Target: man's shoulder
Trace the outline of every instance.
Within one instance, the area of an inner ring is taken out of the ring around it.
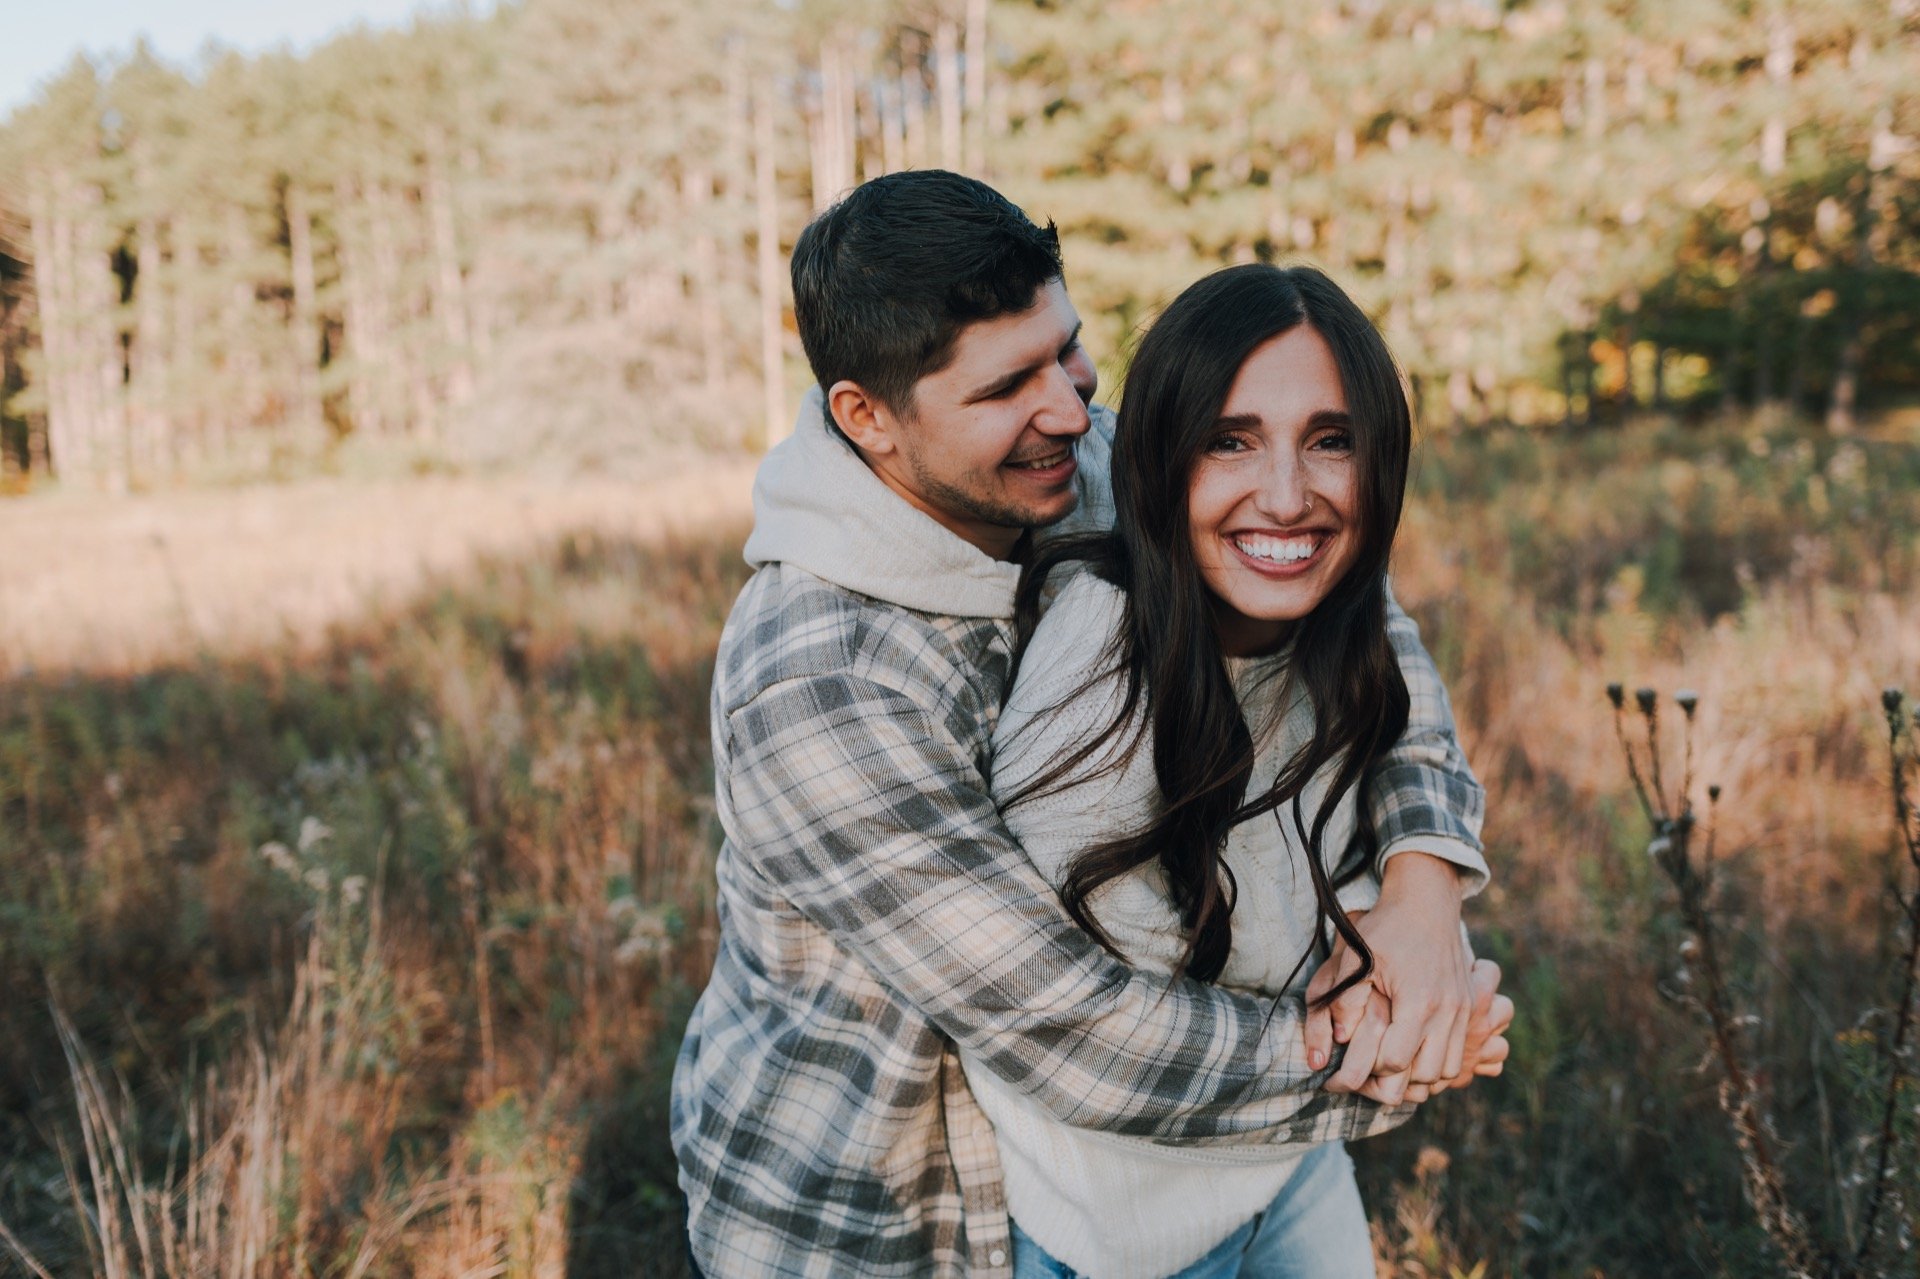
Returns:
[[[715,673],[715,693],[725,711],[737,710],[771,687],[797,680],[858,680],[888,689],[934,709],[949,707],[977,687],[980,672],[1005,645],[1003,627],[991,619],[958,617],[921,612],[849,590],[789,564],[771,562],[758,570],[740,593],[722,635]]]

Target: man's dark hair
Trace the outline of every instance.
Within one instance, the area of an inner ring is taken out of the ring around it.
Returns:
[[[1042,229],[1002,195],[980,181],[941,169],[895,173],[865,182],[808,224],[796,243],[791,266],[797,328],[815,378],[824,392],[842,379],[853,381],[898,414],[911,415],[916,381],[948,364],[960,330],[970,323],[1028,309],[1043,286],[1063,273],[1058,237],[1052,222]]]

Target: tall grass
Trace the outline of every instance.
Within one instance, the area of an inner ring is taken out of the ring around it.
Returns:
[[[578,537],[338,636],[322,655],[293,662],[203,663],[122,679],[15,682],[0,711],[0,1151],[0,1215],[24,1254],[56,1273],[394,1273],[502,1265],[502,1273],[626,1273],[673,1235],[673,1168],[664,1148],[659,1053],[709,962],[712,825],[704,697],[719,626],[744,574],[734,534],[649,546]]]
[[[670,543],[580,535],[449,577],[403,609],[384,604],[315,643],[251,658],[208,655],[128,675],[41,675],[0,684],[0,1224],[0,1273],[675,1274],[681,1211],[665,1140],[664,1088],[676,1033],[711,958],[713,817],[704,697],[720,622],[743,577],[737,529]],[[1726,964],[1750,1006],[1781,1010],[1751,1033],[1792,1131],[1816,1132],[1853,1059],[1840,996],[1876,972],[1886,823],[1877,690],[1919,680],[1920,455],[1907,443],[1650,428],[1573,438],[1497,433],[1429,444],[1397,557],[1396,586],[1448,675],[1467,750],[1490,790],[1489,846],[1499,877],[1471,919],[1521,1007],[1507,1076],[1440,1100],[1404,1131],[1358,1148],[1385,1269],[1398,1275],[1766,1274],[1691,1025],[1659,992],[1678,939],[1597,696],[1610,677],[1701,689],[1699,778],[1721,783],[1722,904],[1736,927]],[[1841,1167],[1845,1132],[1786,1152],[1800,1185]]]

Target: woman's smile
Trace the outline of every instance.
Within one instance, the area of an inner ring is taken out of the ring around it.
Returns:
[[[1216,603],[1217,624],[1224,651],[1242,654],[1264,652],[1281,642],[1290,626],[1316,608],[1353,565],[1360,541],[1354,525],[1358,490],[1352,426],[1338,366],[1325,339],[1308,324],[1300,324],[1256,347],[1239,368],[1212,437],[1195,466],[1189,492],[1189,523],[1196,564]]]

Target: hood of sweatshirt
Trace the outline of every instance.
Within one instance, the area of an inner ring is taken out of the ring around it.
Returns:
[[[804,397],[792,434],[767,454],[757,471],[753,489],[754,525],[744,555],[752,567],[784,562],[847,590],[920,612],[949,616],[1010,619],[1020,567],[991,557],[904,500],[868,468],[851,446],[827,427],[817,386]],[[1110,511],[1105,492],[1110,416],[1096,408],[1095,426],[1077,446],[1081,503],[1072,522],[1078,528]]]

